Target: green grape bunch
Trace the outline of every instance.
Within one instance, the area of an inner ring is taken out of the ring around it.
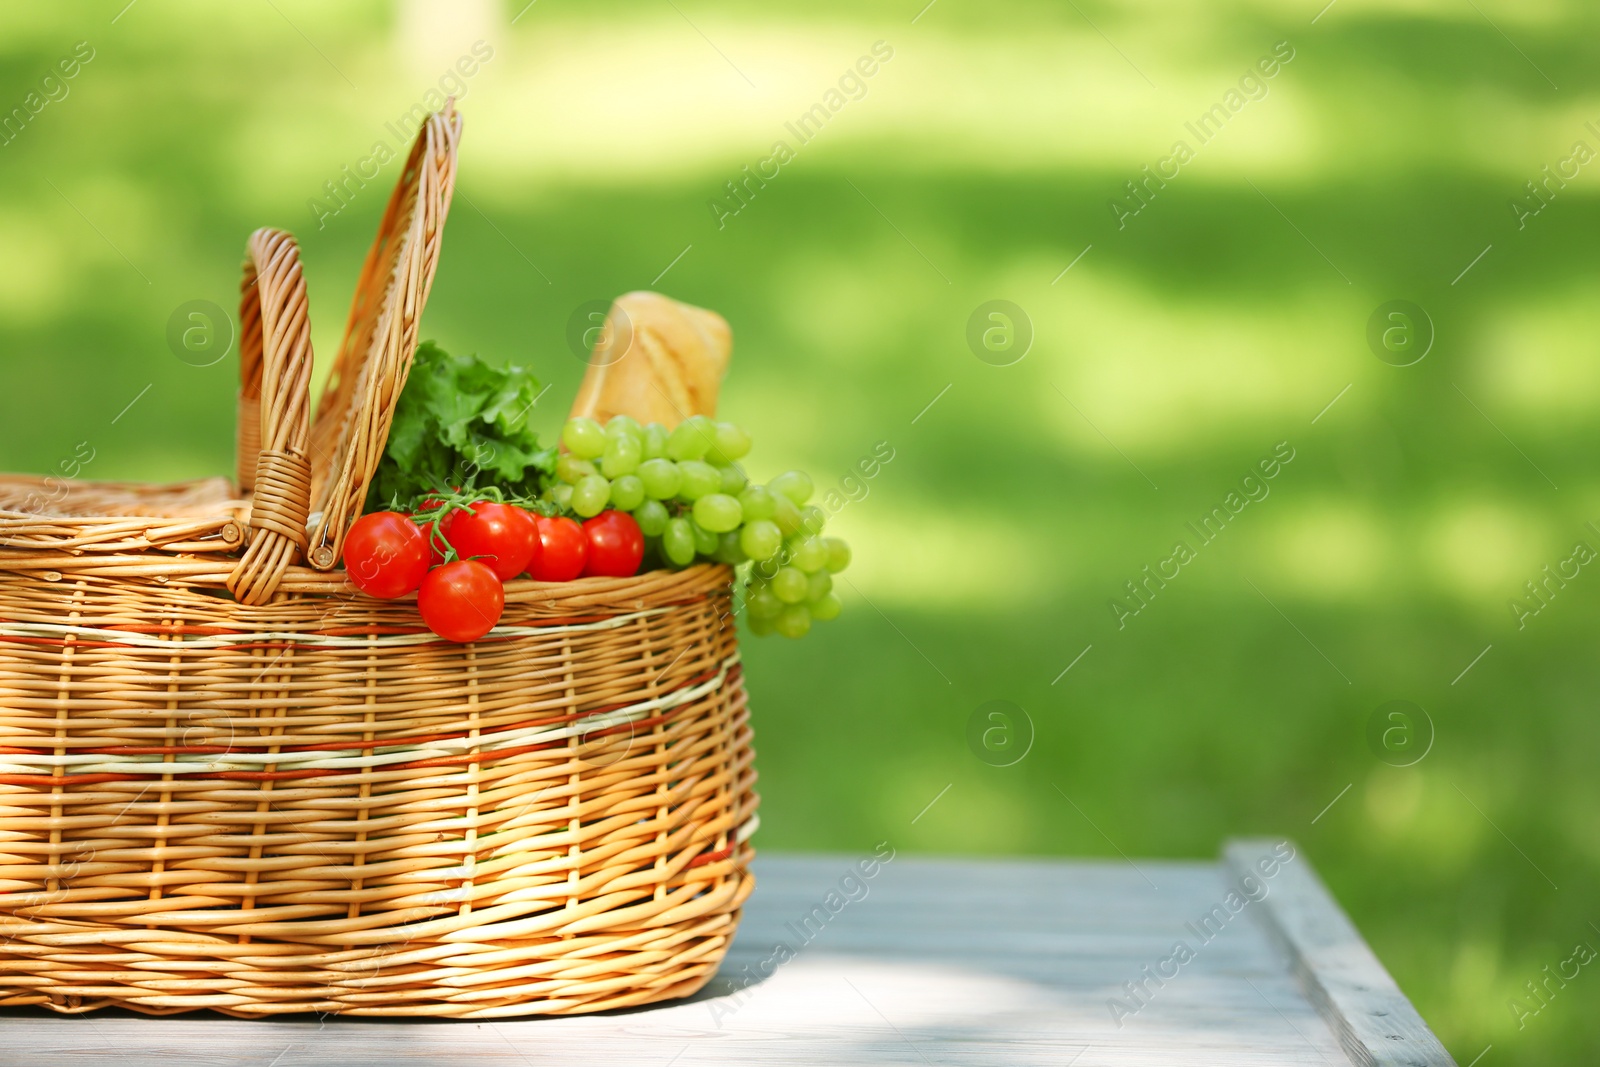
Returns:
[[[847,568],[852,555],[845,541],[821,534],[827,515],[809,502],[815,486],[802,471],[786,471],[764,485],[751,483],[738,462],[751,451],[751,435],[741,427],[696,414],[669,431],[659,423],[644,424],[620,414],[603,424],[584,416],[568,419],[560,436],[564,449],[541,496],[552,510],[586,520],[609,508],[629,512],[646,538],[646,566],[681,568],[703,559],[737,566],[745,575],[744,606],[752,633],[803,637],[814,623],[836,619],[843,609],[831,576]]]

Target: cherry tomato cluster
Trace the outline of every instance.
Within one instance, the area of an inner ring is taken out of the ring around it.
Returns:
[[[628,577],[637,573],[644,554],[645,540],[635,520],[625,512],[610,509],[584,521],[543,515],[494,499],[469,500],[456,493],[425,499],[413,515],[392,511],[368,513],[355,522],[345,540],[343,558],[348,578],[362,593],[389,600],[415,592],[422,620],[434,634],[456,643],[481,639],[500,620],[505,601],[503,583],[524,574],[537,581],[560,582],[588,576]]]

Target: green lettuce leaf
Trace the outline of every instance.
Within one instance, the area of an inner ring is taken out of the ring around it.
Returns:
[[[555,449],[542,447],[528,421],[540,392],[539,383],[528,370],[516,366],[494,367],[476,356],[453,356],[431,341],[420,344],[391,424],[387,447],[369,489],[366,509],[411,508],[423,497],[443,487],[498,487],[511,496],[535,496],[554,467]]]

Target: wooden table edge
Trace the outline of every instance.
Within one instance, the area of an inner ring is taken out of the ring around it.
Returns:
[[[1426,1024],[1331,895],[1302,852],[1286,839],[1240,838],[1225,841],[1221,865],[1230,883],[1258,902],[1251,908],[1280,952],[1287,957],[1290,969],[1353,1063],[1363,1067],[1457,1067],[1456,1063]]]

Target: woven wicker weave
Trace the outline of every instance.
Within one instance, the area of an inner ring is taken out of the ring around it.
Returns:
[[[240,461],[237,487],[219,479],[166,487],[0,477],[0,1005],[36,1004],[69,1013],[116,1005],[156,1014],[206,1008],[247,1016],[302,1011],[479,1018],[603,1010],[689,994],[707,982],[729,945],[745,897],[756,803],[745,698],[729,607],[731,572],[721,565],[556,584],[510,581],[502,622],[475,645],[441,643],[422,626],[412,603],[370,600],[330,569],[376,464],[408,369],[450,199],[460,122],[449,107],[421,130],[360,281],[350,324],[313,423],[306,397],[312,362],[303,278],[292,237],[266,229],[251,236],[241,311]]]

